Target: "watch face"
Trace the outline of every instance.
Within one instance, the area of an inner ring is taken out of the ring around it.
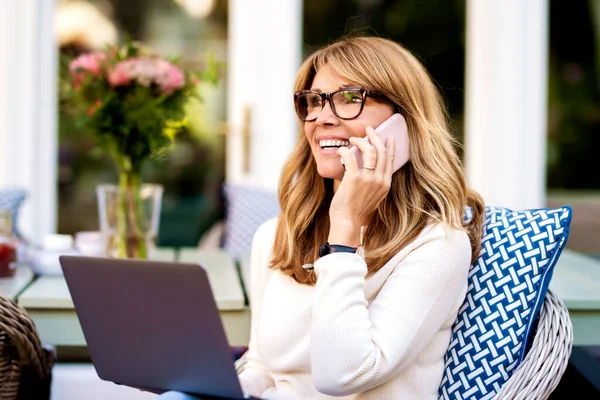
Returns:
[[[354,253],[358,254],[360,247],[358,248],[342,245],[330,244],[326,242],[320,246],[319,251],[319,258],[329,254],[334,253],[342,252],[349,253]]]

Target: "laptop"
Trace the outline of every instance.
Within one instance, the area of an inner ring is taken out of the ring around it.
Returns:
[[[103,258],[69,255],[61,255],[59,259],[89,351],[92,363],[101,379],[157,393],[162,393],[171,390],[183,392],[205,399],[256,399],[243,393],[233,362],[233,358],[205,269],[200,264],[148,260]]]

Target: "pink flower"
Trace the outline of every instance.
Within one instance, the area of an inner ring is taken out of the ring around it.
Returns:
[[[109,73],[109,83],[114,87],[129,85],[133,80],[144,86],[148,87],[155,84],[163,94],[172,94],[174,90],[178,89],[184,86],[185,78],[181,70],[172,64],[160,58],[144,57],[138,57],[119,62]]]
[[[171,94],[175,90],[183,87],[185,82],[185,78],[183,72],[178,68],[172,64],[165,61],[162,61],[167,64],[164,68],[165,68],[166,79],[159,83],[162,92],[166,94]]]
[[[100,51],[95,51],[97,52],[86,53],[79,56],[70,63],[69,70],[73,80],[75,88],[78,88],[85,78],[86,74],[90,74],[92,76],[98,76],[102,71],[102,64],[106,59],[106,55]]]
[[[114,87],[125,86],[129,84],[131,80],[132,65],[131,60],[127,60],[119,63],[109,72],[108,77],[109,84]]]

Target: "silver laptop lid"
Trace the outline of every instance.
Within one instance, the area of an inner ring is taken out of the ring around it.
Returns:
[[[60,262],[89,350],[92,361],[101,379],[126,385],[158,391],[175,390],[194,394],[244,399],[229,347],[206,271],[197,264],[142,260],[98,258],[66,255],[60,257]]]

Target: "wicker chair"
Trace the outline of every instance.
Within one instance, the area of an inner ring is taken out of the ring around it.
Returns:
[[[548,289],[540,314],[537,328],[530,348],[522,363],[518,366],[496,396],[494,400],[545,400],[555,390],[567,368],[573,345],[573,326],[567,309],[562,300]]]
[[[0,400],[45,400],[50,399],[50,394],[52,371],[55,359],[53,348],[42,346],[35,325],[24,309],[8,298],[0,295]]]

